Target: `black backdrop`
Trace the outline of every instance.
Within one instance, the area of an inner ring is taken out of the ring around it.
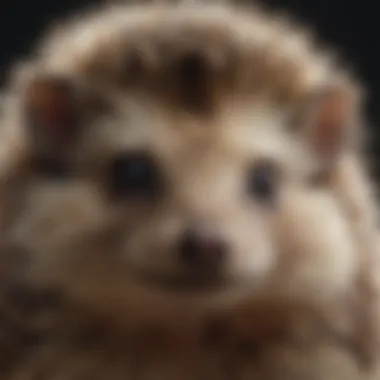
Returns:
[[[343,55],[354,64],[356,70],[369,89],[368,118],[370,123],[371,139],[370,151],[378,164],[375,172],[380,180],[380,137],[376,130],[380,124],[380,109],[376,106],[380,101],[380,23],[377,0],[261,0],[270,6],[291,12],[301,20],[312,24],[322,39],[331,45],[338,48]],[[7,75],[7,71],[13,60],[17,59],[28,53],[34,42],[50,23],[85,6],[92,4],[98,0],[0,0],[2,4],[0,4],[0,84],[5,82]]]

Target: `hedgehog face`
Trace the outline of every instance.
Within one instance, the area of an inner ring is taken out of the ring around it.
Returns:
[[[224,43],[212,43],[210,30],[217,29],[213,18],[199,26],[195,19],[184,26],[174,22],[179,14],[169,12],[172,27],[177,24],[178,36],[185,37],[188,30],[196,30],[203,37],[191,42],[191,49],[182,49],[186,39],[174,46],[172,34],[166,35],[158,23],[151,33],[152,51],[169,51],[154,67],[138,55],[134,65],[125,66],[136,76],[128,81],[115,80],[120,73],[120,64],[110,73],[110,61],[100,61],[106,36],[109,47],[119,45],[122,34],[107,34],[81,52],[74,43],[71,64],[66,69],[54,67],[54,60],[40,63],[48,69],[25,80],[19,104],[21,132],[28,154],[19,209],[10,231],[11,240],[32,256],[29,274],[35,280],[69,289],[78,294],[125,293],[137,287],[148,293],[195,295],[258,292],[269,287],[341,290],[352,280],[354,265],[354,248],[346,220],[329,182],[329,177],[345,148],[353,108],[351,88],[345,85],[311,87],[301,66],[288,66],[292,59],[290,50],[271,65],[257,66],[245,82],[241,76],[264,48],[253,44],[243,45],[232,31],[228,44],[241,54],[231,61]],[[219,61],[201,49],[205,40],[219,53]],[[127,52],[115,50],[123,57],[139,50],[132,44]],[[253,84],[261,77],[261,86]]]

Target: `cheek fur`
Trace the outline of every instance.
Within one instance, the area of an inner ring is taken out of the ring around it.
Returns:
[[[272,232],[270,226],[267,222],[260,218],[256,217],[244,222],[238,223],[230,230],[230,236],[233,249],[231,253],[231,261],[229,269],[232,275],[254,283],[262,282],[271,272],[277,259],[276,258],[277,251],[273,239]]]
[[[32,270],[36,269],[40,277],[52,277],[54,272],[60,272],[63,265],[69,265],[72,258],[78,259],[82,256],[87,258],[86,253],[89,249],[83,249],[84,245],[83,241],[89,239],[88,246],[94,248],[90,238],[105,226],[110,218],[110,213],[94,189],[85,184],[75,184],[64,186],[44,184],[35,184],[29,188],[23,207],[13,228],[9,232],[9,238],[13,244],[29,254],[30,258],[30,266]],[[76,249],[80,245],[82,249]]]
[[[279,278],[291,286],[307,289],[321,293],[332,293],[346,290],[350,285],[354,277],[355,259],[355,245],[348,225],[341,210],[333,197],[323,193],[315,194],[307,194],[295,191],[285,198],[277,223],[278,246],[281,247],[282,253]]]

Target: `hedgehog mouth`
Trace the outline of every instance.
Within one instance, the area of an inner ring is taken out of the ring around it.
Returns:
[[[146,274],[143,276],[143,280],[148,286],[171,293],[209,293],[220,292],[234,284],[232,280],[221,274],[217,273],[206,274],[200,273],[186,273],[188,274],[168,275]]]

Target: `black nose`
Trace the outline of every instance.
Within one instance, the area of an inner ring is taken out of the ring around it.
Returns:
[[[204,230],[193,228],[195,229],[189,229],[185,231],[180,240],[179,248],[179,252],[181,259],[185,264],[202,269],[216,269],[221,266],[226,258],[228,251],[228,244],[218,235],[209,231],[202,231]]]

